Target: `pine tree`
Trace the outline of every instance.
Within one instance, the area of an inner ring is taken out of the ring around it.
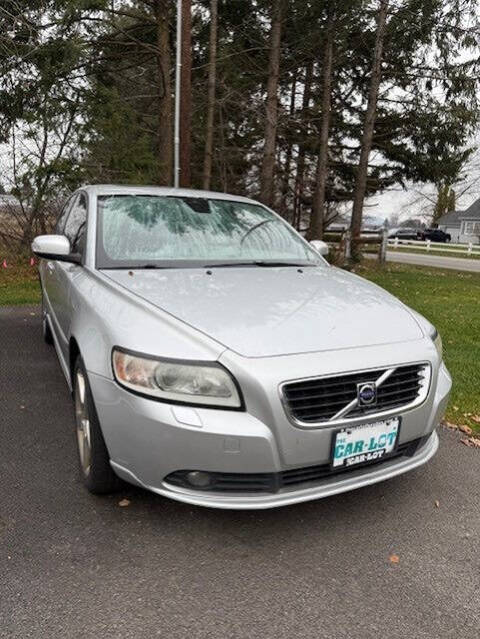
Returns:
[[[271,34],[270,38],[266,104],[266,111],[263,158],[261,167],[259,199],[268,206],[274,206],[274,184],[275,162],[278,116],[278,90],[280,67],[282,25],[284,10],[284,0],[272,0]]]

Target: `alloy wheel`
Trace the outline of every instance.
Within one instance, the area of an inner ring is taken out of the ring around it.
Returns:
[[[76,425],[77,441],[81,468],[85,476],[88,476],[90,472],[92,451],[91,446],[91,432],[89,414],[86,393],[86,381],[83,372],[77,369],[75,383],[75,403]]]

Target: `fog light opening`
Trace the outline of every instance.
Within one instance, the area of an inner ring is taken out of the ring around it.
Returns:
[[[205,488],[210,486],[212,482],[212,478],[210,474],[206,472],[200,471],[191,471],[187,473],[186,478],[189,484],[195,487],[200,488]]]

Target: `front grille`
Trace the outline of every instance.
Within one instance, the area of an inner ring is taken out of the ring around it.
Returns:
[[[346,421],[366,415],[382,413],[421,403],[427,395],[430,378],[430,364],[421,363],[338,375],[330,377],[312,378],[283,384],[282,391],[286,410],[295,421],[306,424],[316,424],[335,421]],[[376,387],[376,401],[372,406],[359,406],[357,394],[358,384],[373,382]],[[343,412],[349,404],[353,404],[348,411]]]
[[[361,470],[362,465],[351,468],[334,469],[328,464],[293,469],[277,473],[209,473],[212,482],[208,487],[196,488],[188,483],[187,474],[191,471],[185,470],[175,471],[167,476],[164,481],[174,486],[207,492],[240,493],[274,493],[293,486],[315,482],[344,473],[350,473]],[[368,466],[378,465],[403,456],[410,457],[414,455],[417,450],[429,437],[423,437],[399,445],[395,451],[386,458],[375,462],[369,462]]]

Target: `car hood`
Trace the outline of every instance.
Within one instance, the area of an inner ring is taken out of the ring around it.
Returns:
[[[290,267],[269,268],[251,267],[215,268],[208,275],[205,269],[136,270],[110,270],[103,273],[124,288],[214,339],[226,347],[246,357],[261,357],[369,346],[421,339],[423,334],[417,321],[402,303],[382,289],[359,277],[342,270],[324,266],[299,269]]]

